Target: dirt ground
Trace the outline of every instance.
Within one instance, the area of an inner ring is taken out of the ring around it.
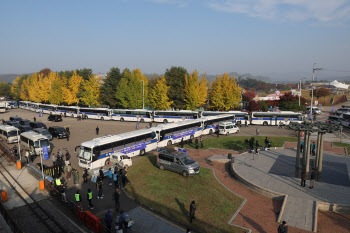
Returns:
[[[318,225],[317,232],[322,233],[336,232],[349,233],[350,231],[350,224],[349,226],[350,219],[350,215],[337,213],[319,211],[318,214]]]

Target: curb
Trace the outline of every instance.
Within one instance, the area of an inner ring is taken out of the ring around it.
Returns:
[[[317,228],[318,216],[318,206],[319,202],[318,201],[314,201],[315,206],[314,207],[314,215],[313,228],[313,232],[317,232]]]
[[[288,195],[285,195],[284,197],[283,204],[282,204],[280,212],[278,217],[277,222],[280,223],[283,216],[284,210],[288,199]]]

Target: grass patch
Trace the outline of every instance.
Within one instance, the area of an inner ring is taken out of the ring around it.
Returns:
[[[333,146],[342,147],[347,149],[348,153],[350,153],[350,144],[345,143],[333,142]]]
[[[218,138],[204,138],[203,141],[204,147],[199,149],[204,149],[215,148],[233,150],[240,150],[248,148],[249,145],[245,143],[245,139],[246,139],[250,140],[251,136],[227,136],[222,135]],[[274,147],[282,147],[286,141],[291,142],[297,142],[297,137],[278,137],[275,136],[271,137],[267,137],[270,138],[272,142],[271,146]],[[260,146],[264,146],[264,141],[266,136],[254,136],[256,141],[257,140],[258,140]],[[186,143],[185,148],[195,148],[195,145],[194,140],[192,144],[187,144]]]
[[[201,168],[200,174],[192,177],[185,178],[176,173],[168,171],[162,171],[156,167],[156,155],[147,155],[149,156],[139,158],[128,171],[128,177],[131,182],[126,188],[128,193],[140,202],[179,222],[189,225],[189,210],[190,204],[194,199],[197,205],[196,218],[191,225],[191,228],[196,229],[200,232],[245,232],[243,229],[226,224],[244,200],[230,192],[217,181],[213,174],[212,170],[207,168]]]

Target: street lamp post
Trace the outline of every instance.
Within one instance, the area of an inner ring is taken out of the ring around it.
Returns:
[[[316,68],[314,67],[316,63],[314,63],[313,66],[312,82],[311,87],[311,102],[310,109],[311,117],[312,119],[313,109],[313,90],[314,76],[314,72],[317,71],[324,70],[321,68]]]
[[[22,160],[21,161],[21,156],[20,143],[20,139],[18,139],[18,151],[20,159],[21,162]],[[19,130],[18,128],[17,131],[17,137],[20,135]]]
[[[300,103],[301,89],[301,81],[306,79],[307,78],[302,78],[301,80],[300,78],[299,92],[299,105],[300,107]]]
[[[144,108],[144,80],[139,80],[143,82],[143,110]]]

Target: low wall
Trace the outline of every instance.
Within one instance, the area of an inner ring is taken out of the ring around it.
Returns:
[[[329,203],[321,202],[317,202],[318,210],[325,211],[334,212],[339,213],[350,214],[350,207],[349,205],[345,205]]]

